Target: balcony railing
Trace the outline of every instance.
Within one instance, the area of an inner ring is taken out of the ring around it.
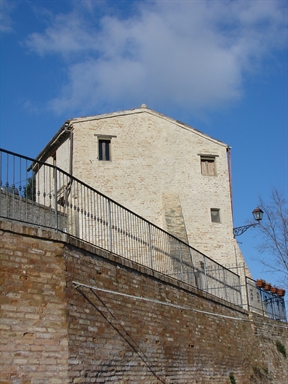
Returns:
[[[246,277],[246,284],[248,304],[248,310],[270,318],[276,320],[287,321],[286,314],[284,296],[280,296],[276,293],[272,293],[272,292],[263,288],[256,286],[256,281]]]
[[[0,150],[0,217],[47,228],[66,233],[96,246],[145,266],[202,290],[236,305],[242,306],[240,279],[239,275],[221,265],[197,250],[144,219],[57,167],[5,150]]]

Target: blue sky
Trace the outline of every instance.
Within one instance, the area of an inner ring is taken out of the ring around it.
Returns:
[[[209,135],[230,145],[232,149],[234,224],[238,227],[247,223],[260,195],[267,200],[273,188],[279,188],[288,198],[288,71],[287,46],[288,6],[286,0],[219,0],[163,1],[48,0],[0,0],[1,64],[0,147],[32,157],[36,156],[66,120],[73,117],[97,114],[138,107],[144,102],[150,108],[184,122]],[[262,265],[253,259],[258,259],[256,230],[249,230],[239,238],[240,245],[254,278],[263,277],[275,283],[278,278],[264,271]]]

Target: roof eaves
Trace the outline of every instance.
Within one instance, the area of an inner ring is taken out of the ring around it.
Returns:
[[[158,112],[149,108],[148,109],[144,103],[140,108],[136,108],[132,109],[113,112],[106,114],[99,114],[99,115],[75,118],[70,120],[71,123],[79,123],[83,122],[103,119],[108,118],[112,118],[118,116],[124,116],[129,114],[148,113],[169,121],[172,122],[182,128],[194,133],[222,146],[228,147],[227,144],[208,135],[202,132],[187,124]]]
[[[65,121],[65,122],[60,128],[57,132],[38,155],[36,158],[37,161],[40,161],[45,162],[50,155],[53,154],[59,145],[64,142],[69,135],[69,131],[71,131],[72,127],[70,123],[73,119]]]

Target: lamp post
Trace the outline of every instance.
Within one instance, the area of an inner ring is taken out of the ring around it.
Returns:
[[[233,231],[234,237],[242,235],[248,229],[252,227],[254,227],[259,224],[263,217],[263,213],[264,213],[261,209],[257,207],[252,212],[254,218],[256,222],[255,223],[239,227],[233,228]]]

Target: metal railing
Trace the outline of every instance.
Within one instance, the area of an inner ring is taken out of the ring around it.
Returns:
[[[246,276],[247,301],[248,303],[248,310],[270,318],[276,320],[287,322],[284,297],[280,296],[276,293],[274,294],[270,291],[265,290],[264,288],[260,288],[256,286],[256,281]]]
[[[66,233],[103,249],[134,261],[161,273],[182,281],[208,293],[240,306],[242,306],[240,280],[239,275],[224,267],[202,253],[127,209],[55,166],[37,161],[33,159],[19,155],[9,151],[0,149],[0,217],[49,228]]]

